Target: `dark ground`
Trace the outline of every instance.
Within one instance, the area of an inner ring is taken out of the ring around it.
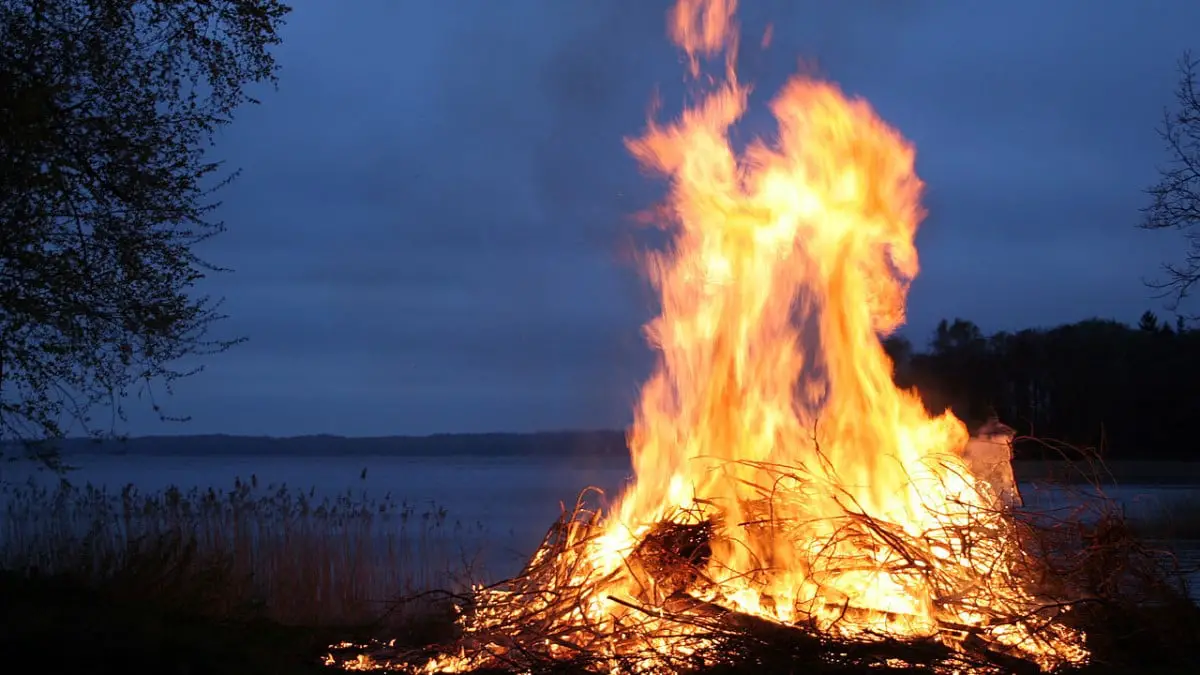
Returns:
[[[203,601],[170,593],[163,598],[145,597],[143,593],[130,594],[119,588],[90,588],[66,578],[41,578],[5,572],[0,575],[0,645],[8,665],[3,672],[196,675],[309,674],[343,672],[320,665],[329,645],[343,640],[364,641],[372,634],[397,636],[401,643],[415,646],[446,642],[453,638],[446,615],[440,615],[400,629],[288,627],[256,617],[253,610],[219,616],[199,608]],[[1081,617],[1092,632],[1091,649],[1109,663],[1093,665],[1077,672],[1098,675],[1145,673],[1196,673],[1195,645],[1200,643],[1200,609],[1178,606],[1139,611],[1113,607],[1094,608]],[[815,656],[810,645],[766,642],[762,651],[743,654],[738,659],[746,661],[711,671],[731,675],[757,673],[877,673],[894,671],[880,668],[834,666]],[[544,671],[561,675],[576,671],[560,666]],[[1014,667],[1013,673],[1032,672],[1023,667]],[[894,672],[932,672],[922,668]]]
[[[64,578],[32,579],[11,572],[0,575],[0,648],[13,673],[103,673],[180,675],[294,673],[298,674],[327,672],[318,662],[333,635],[328,631],[282,626],[253,617],[215,617],[180,606],[143,599],[124,598],[118,593],[86,587]]]

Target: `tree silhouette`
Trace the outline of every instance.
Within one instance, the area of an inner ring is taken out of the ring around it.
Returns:
[[[1109,458],[1195,458],[1194,411],[1200,407],[1200,331],[1190,329],[1181,321],[1174,328],[1149,311],[1132,327],[1110,320],[1093,319],[1046,329],[1028,329],[985,336],[974,323],[961,319],[939,322],[925,353],[915,353],[890,338],[884,346],[897,362],[896,381],[901,387],[915,387],[931,413],[950,408],[974,430],[994,415],[1023,434],[1058,440],[1083,448],[1102,449]],[[1024,454],[1042,450],[1040,443],[1027,443],[1017,449]]]
[[[196,371],[178,364],[184,357],[222,351],[235,341],[211,338],[208,328],[220,318],[217,300],[194,293],[195,283],[217,269],[195,255],[193,245],[224,230],[214,215],[214,192],[235,176],[205,155],[215,131],[230,122],[239,105],[254,101],[245,88],[254,83],[274,83],[278,69],[270,50],[281,41],[277,32],[289,8],[275,0],[0,0],[0,281],[0,439],[28,442],[60,436],[72,423],[96,433],[88,413],[98,404],[107,404],[123,418],[122,401],[135,386],[170,382]]]
[[[914,353],[914,347],[908,339],[898,334],[893,334],[884,338],[882,342],[885,352],[892,361],[894,377],[899,381],[905,381],[909,379],[912,360]]]
[[[1164,264],[1166,278],[1149,284],[1173,296],[1176,304],[1187,296],[1193,286],[1200,278],[1200,232],[1196,227],[1200,222],[1200,86],[1196,83],[1200,60],[1186,52],[1178,61],[1179,81],[1175,92],[1176,108],[1164,112],[1164,119],[1158,131],[1170,154],[1169,162],[1159,170],[1159,181],[1147,190],[1152,202],[1143,212],[1142,228],[1149,229],[1174,229],[1183,231],[1189,246],[1183,262]]]
[[[1140,330],[1150,333],[1157,332],[1163,328],[1161,327],[1158,318],[1152,311],[1145,311],[1140,318],[1138,326]]]

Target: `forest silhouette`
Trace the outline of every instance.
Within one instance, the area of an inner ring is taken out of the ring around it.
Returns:
[[[1196,459],[1195,422],[1200,396],[1200,331],[1181,319],[1166,322],[1148,310],[1135,327],[1105,319],[1091,319],[1047,329],[1029,329],[985,335],[975,323],[961,318],[940,321],[924,351],[902,336],[890,336],[883,344],[895,363],[895,379],[901,387],[915,387],[932,413],[949,408],[974,429],[993,416],[1016,430],[1015,455],[1023,459],[1062,459],[1062,445],[1068,446],[1065,459],[1098,453],[1104,459]],[[1048,447],[1044,441],[1056,441],[1055,448]]]

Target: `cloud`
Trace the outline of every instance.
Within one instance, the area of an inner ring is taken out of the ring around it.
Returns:
[[[658,91],[670,116],[686,93],[679,57],[664,36],[665,0],[504,1],[449,3],[364,2],[297,7],[284,36],[282,82],[223,135],[218,151],[245,174],[224,194],[229,233],[206,245],[205,256],[239,270],[205,286],[228,299],[228,329],[251,342],[211,361],[209,372],[181,386],[176,406],[196,417],[183,431],[387,433],[616,425],[628,421],[633,392],[650,364],[638,330],[653,309],[643,281],[621,257],[633,230],[628,217],[657,198],[664,186],[640,173],[621,141],[643,129],[650,100]],[[992,6],[923,2],[770,2],[743,2],[742,74],[757,85],[742,136],[771,130],[762,104],[802,62],[871,103],[916,144],[930,215],[918,237],[923,270],[911,294],[909,334],[920,343],[939,318],[961,314],[994,331],[1102,315],[1131,320],[1155,302],[1140,282],[1180,248],[1168,234],[1134,230],[1143,194],[1163,156],[1153,131],[1174,84],[1174,59],[1192,40],[1200,9],[1184,3],[1129,4],[1096,11],[1092,3],[1019,1]],[[769,22],[775,27],[769,50],[758,43]],[[139,417],[135,433],[164,430]]]

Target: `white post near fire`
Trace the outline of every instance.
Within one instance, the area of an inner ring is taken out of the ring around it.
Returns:
[[[963,455],[965,460],[975,477],[988,483],[999,498],[999,507],[1018,507],[1024,505],[1014,474],[1012,464],[1012,442],[1016,431],[993,417],[973,435],[966,445]]]

